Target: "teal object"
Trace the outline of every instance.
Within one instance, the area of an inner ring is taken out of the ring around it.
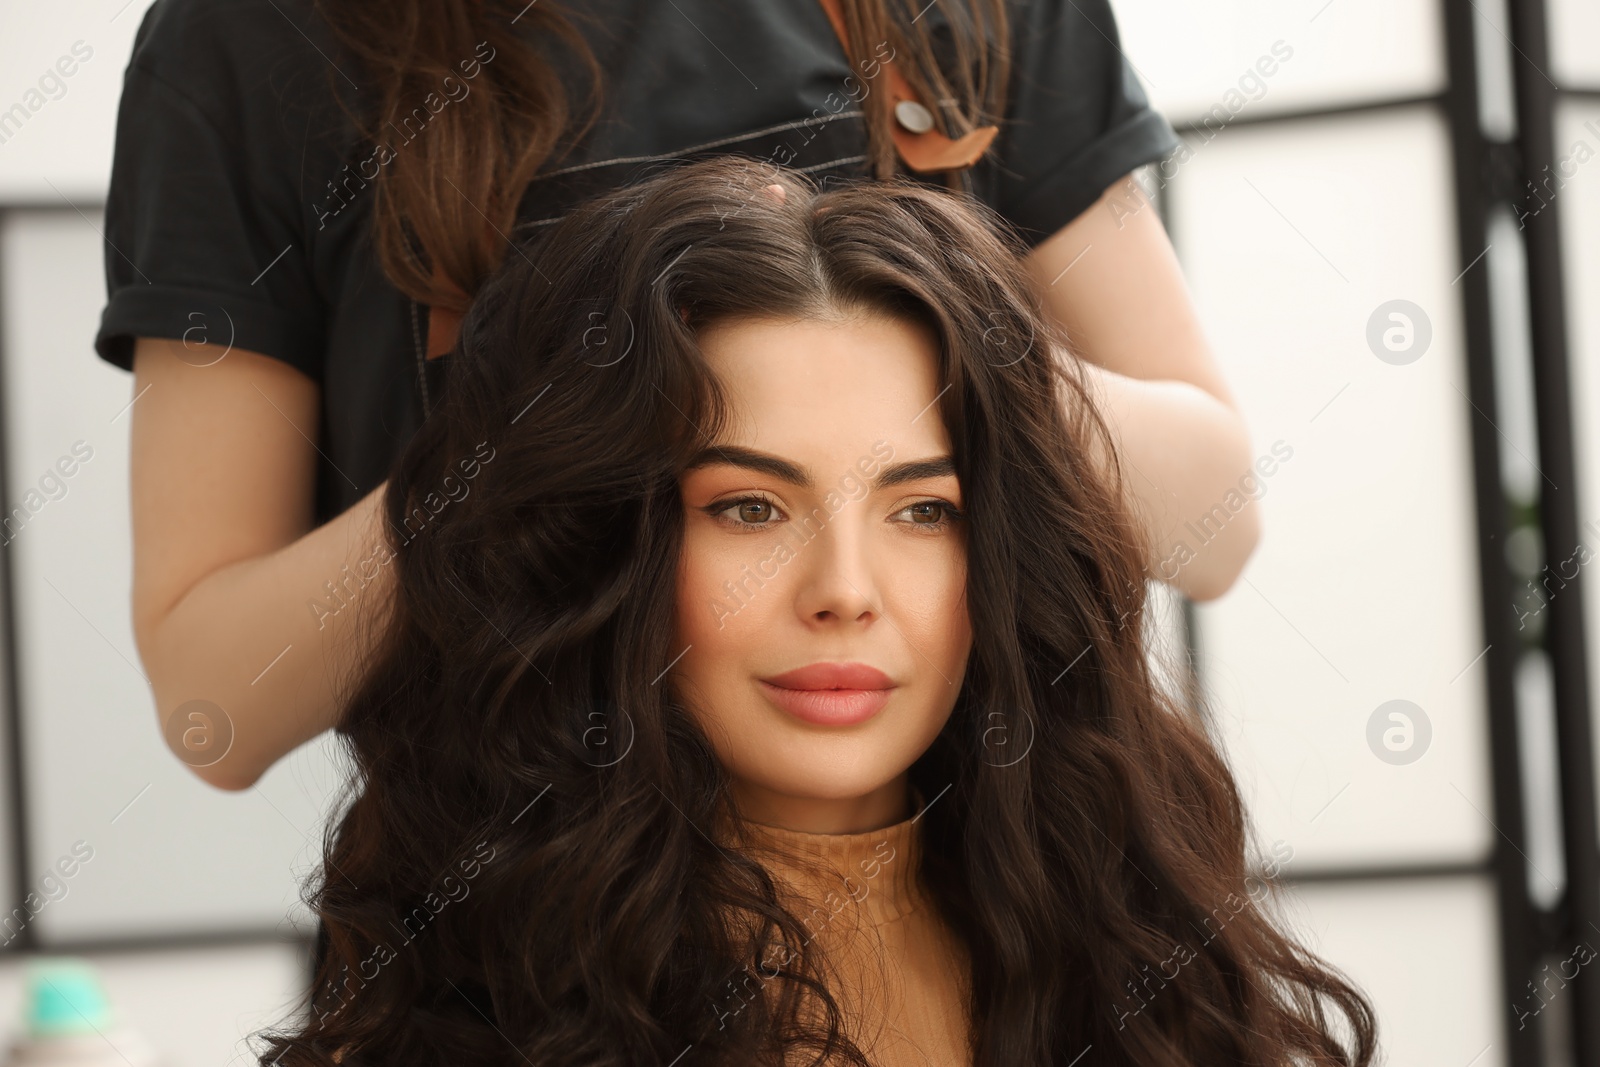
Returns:
[[[87,960],[73,957],[48,957],[29,962],[26,972],[26,1030],[31,1038],[94,1034],[112,1023],[111,1009],[97,972]]]

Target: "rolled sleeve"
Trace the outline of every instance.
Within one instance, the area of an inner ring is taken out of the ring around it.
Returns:
[[[195,5],[174,9],[159,2],[148,14],[124,77],[105,220],[105,268],[107,299],[93,344],[99,358],[131,371],[135,337],[148,336],[175,339],[254,351],[285,361],[321,383],[327,310],[310,271],[302,205],[293,187],[280,188],[281,164],[271,167],[265,157],[288,151],[288,146],[267,143],[278,124],[254,121],[244,108],[230,125],[226,116],[248,88],[229,84],[225,62],[193,62],[193,53],[204,51],[204,20],[180,21]],[[212,100],[216,108],[202,108],[200,100]]]
[[[1182,144],[1167,119],[1151,106],[1134,70],[1123,51],[1109,0],[1042,0],[1024,5],[1014,31],[1018,67],[1013,76],[1007,116],[996,146],[1000,167],[995,206],[1031,246],[1042,242],[1092,205],[1112,183],[1139,166],[1163,159]]]

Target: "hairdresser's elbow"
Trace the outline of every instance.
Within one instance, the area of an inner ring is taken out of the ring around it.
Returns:
[[[1181,591],[1192,601],[1202,602],[1220,599],[1236,585],[1261,541],[1262,531],[1259,504],[1254,500],[1247,500],[1245,506],[1231,517],[1229,523],[1186,570],[1185,581],[1180,584]]]
[[[254,787],[261,777],[261,771],[239,766],[237,761],[231,764],[224,760],[215,765],[203,767],[190,766],[194,774],[208,785],[225,792],[242,792]],[[182,753],[175,753],[182,759]]]
[[[191,697],[196,686],[180,672],[174,674],[163,656],[157,654],[157,643],[145,637],[138,641],[141,657],[149,679],[157,720],[156,725],[169,752],[200,780],[221,791],[238,792],[252,788],[266,770],[240,743],[235,721],[215,702]]]
[[[254,787],[266,769],[249,759],[247,753],[236,748],[229,724],[219,722],[203,708],[186,710],[181,706],[175,711],[169,711],[168,715],[183,715],[186,723],[178,728],[169,725],[163,729],[163,736],[172,755],[204,783],[224,792],[241,792]],[[219,756],[208,750],[217,745],[227,746]]]

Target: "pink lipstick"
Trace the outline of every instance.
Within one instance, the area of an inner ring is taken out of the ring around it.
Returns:
[[[758,681],[764,694],[778,707],[801,720],[820,725],[836,726],[853,725],[869,719],[884,707],[895,684],[886,674],[868,665],[857,663],[816,663]]]

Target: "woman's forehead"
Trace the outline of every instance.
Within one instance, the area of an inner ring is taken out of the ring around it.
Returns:
[[[729,420],[721,441],[784,455],[800,456],[863,447],[885,438],[902,454],[928,455],[948,450],[948,437],[936,403],[942,388],[937,350],[929,331],[907,321],[883,316],[864,316],[841,321],[754,319],[736,321],[702,335],[701,348],[729,403]]]

